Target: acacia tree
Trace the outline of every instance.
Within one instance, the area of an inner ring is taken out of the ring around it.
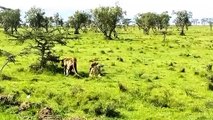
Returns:
[[[150,29],[152,29],[155,33],[158,24],[159,22],[159,18],[157,14],[149,12],[145,13],[140,14],[140,12],[135,19],[137,26],[138,24],[139,29],[143,29],[144,34],[149,34]]]
[[[53,61],[57,62],[59,61],[57,56],[54,53],[53,47],[54,48],[56,44],[60,44],[64,45],[66,44],[65,37],[66,32],[62,32],[63,30],[59,28],[52,27],[52,28],[48,30],[49,23],[50,17],[45,17],[44,14],[46,13],[39,8],[31,8],[26,14],[27,21],[26,22],[30,24],[30,28],[27,28],[22,31],[22,33],[15,35],[12,36],[16,38],[19,40],[25,41],[26,40],[32,40],[33,42],[33,44],[28,47],[27,52],[31,52],[36,54],[39,55],[39,68],[42,69],[46,67],[48,61]],[[47,25],[47,29],[46,27]]]
[[[192,24],[197,25],[199,23],[199,19],[195,18],[196,19],[192,19],[191,22]]]
[[[62,18],[60,17],[59,13],[56,13],[53,18],[53,22],[55,23],[55,26],[61,26],[62,27],[64,23]]]
[[[23,34],[19,34],[12,37],[16,37],[18,39],[23,39],[27,40],[28,39],[33,41],[35,43],[31,45],[26,49],[28,51],[26,52],[31,52],[36,54],[39,55],[39,68],[42,69],[46,67],[48,61],[59,62],[59,61],[58,57],[54,54],[54,50],[53,49],[57,43],[58,44],[64,45],[66,44],[65,37],[64,37],[66,33],[62,33],[61,30],[62,29],[54,28],[52,30],[46,31],[45,30],[41,28],[36,30],[32,30],[29,28],[30,29],[25,29],[25,31],[23,31]],[[33,50],[35,51],[30,51]]]
[[[210,31],[212,31],[213,18],[206,18],[206,22],[208,23],[210,27]]]
[[[0,12],[0,23],[1,23],[3,27],[5,32],[8,32],[10,29],[11,34],[15,33],[13,32],[16,31],[17,33],[17,29],[20,25],[21,20],[20,15],[21,17],[20,10],[18,9],[14,10],[10,9],[6,9]]]
[[[49,18],[44,16],[45,14],[45,12],[40,8],[32,7],[31,9],[27,11],[25,16],[26,20],[26,24],[27,22],[31,28],[32,27],[35,31],[36,30],[40,28],[45,28],[46,30],[47,31],[48,31],[49,23]]]
[[[139,29],[143,29],[144,34],[149,34],[150,29],[154,30],[152,31],[155,32],[158,30],[160,30],[165,29],[166,31],[169,25],[169,22],[171,17],[168,14],[168,12],[164,12],[160,14],[153,13],[151,12],[146,12],[148,13],[144,13],[140,14],[140,12],[135,19],[137,26],[138,24]]]
[[[174,12],[175,15],[176,13],[177,18],[176,16],[175,23],[178,28],[180,28],[180,35],[185,35],[184,30],[185,27],[187,31],[188,29],[188,27],[191,26],[190,18],[192,18],[192,12],[189,12],[185,10],[181,11]]]
[[[168,15],[168,12],[164,12],[158,15],[159,17],[158,16],[159,21],[158,19],[159,23],[158,24],[158,29],[160,30],[165,29],[166,32],[169,26],[169,22],[171,17]]]
[[[202,18],[201,20],[201,24],[204,25],[206,25],[208,22],[208,18]]]
[[[74,34],[79,34],[79,30],[83,25],[87,25],[86,24],[89,20],[89,14],[83,11],[76,11],[73,16],[70,16],[68,21],[71,26],[74,27],[75,31],[74,30]]]
[[[116,33],[115,30],[116,27],[118,22],[122,19],[125,12],[122,9],[122,8],[116,5],[115,7],[102,7],[96,8],[93,10],[92,11],[94,22],[95,24],[100,30],[104,35],[106,39],[111,40],[112,38],[112,34],[113,32]]]

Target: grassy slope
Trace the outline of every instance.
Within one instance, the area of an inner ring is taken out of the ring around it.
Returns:
[[[19,101],[27,101],[40,103],[44,106],[51,106],[57,114],[67,118],[80,116],[84,118],[95,119],[93,118],[110,119],[103,115],[99,116],[95,115],[94,109],[101,106],[105,109],[110,106],[121,113],[120,119],[137,119],[178,120],[213,119],[213,92],[208,89],[208,79],[204,76],[206,72],[206,66],[213,63],[212,51],[213,47],[213,35],[207,27],[191,27],[185,36],[179,36],[177,31],[173,30],[171,35],[167,36],[167,43],[162,43],[162,35],[152,35],[146,36],[136,29],[130,28],[128,32],[120,30],[120,40],[107,41],[102,39],[102,34],[96,33],[92,33],[82,34],[79,40],[70,41],[67,47],[58,46],[54,49],[62,56],[75,56],[78,60],[78,71],[88,73],[89,65],[89,60],[96,58],[104,65],[106,76],[96,79],[87,78],[77,79],[71,76],[66,77],[60,73],[54,74],[47,71],[42,74],[37,74],[30,72],[28,66],[36,61],[36,56],[32,55],[17,58],[17,64],[10,63],[4,70],[3,73],[14,78],[10,81],[4,80],[0,80],[0,86],[3,90],[1,94],[11,94],[15,91],[20,91]],[[0,48],[17,54],[30,43],[20,44],[8,40],[6,35],[0,32]],[[18,115],[14,115],[18,108],[17,106],[10,106],[9,108],[1,110],[0,118],[6,120],[11,119],[15,119],[15,116],[35,116],[38,109],[33,109],[22,112]],[[122,83],[127,88],[127,92],[123,92],[119,90],[118,83]],[[27,100],[25,91],[31,92],[31,97]],[[5,58],[0,56],[0,66],[4,63]],[[119,57],[123,58],[123,62],[116,59]],[[179,72],[184,68],[186,72]]]

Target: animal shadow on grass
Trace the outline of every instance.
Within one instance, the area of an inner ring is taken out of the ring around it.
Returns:
[[[47,65],[46,69],[49,73],[50,72],[54,74],[62,74],[63,75],[64,74],[64,70],[63,67],[59,67],[58,65],[54,64],[49,64],[51,65]],[[70,76],[72,76],[79,79],[84,78],[88,78],[89,77],[89,73],[88,72],[80,71],[76,74],[75,73],[71,71],[69,75]]]
[[[80,78],[88,78],[89,77],[89,73],[87,72],[81,71],[77,73],[82,77]]]
[[[54,74],[60,73],[58,74],[63,74],[63,68],[62,67],[58,67],[58,65],[54,64],[50,64],[46,66],[45,70],[50,72]]]

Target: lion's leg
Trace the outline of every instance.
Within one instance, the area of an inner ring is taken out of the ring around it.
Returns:
[[[66,75],[66,68],[68,67],[64,66],[64,75]]]
[[[66,75],[67,77],[70,73],[70,67],[67,66],[66,69]]]

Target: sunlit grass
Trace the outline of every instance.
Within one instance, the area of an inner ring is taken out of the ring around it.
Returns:
[[[64,118],[113,119],[137,119],[144,120],[148,119],[161,120],[172,120],[176,119],[181,120],[209,120],[213,119],[213,92],[208,88],[209,82],[208,77],[213,72],[205,70],[208,64],[213,64],[213,58],[212,54],[213,46],[213,34],[207,26],[195,26],[186,31],[186,36],[179,36],[175,28],[169,29],[172,35],[168,35],[164,44],[162,41],[164,36],[160,35],[145,35],[136,28],[131,28],[127,31],[120,29],[118,30],[120,39],[108,41],[103,39],[102,33],[87,32],[81,34],[79,39],[69,41],[67,46],[55,46],[56,53],[62,58],[68,56],[75,56],[78,61],[78,72],[88,74],[90,64],[90,60],[95,59],[100,63],[104,65],[104,70],[106,75],[100,78],[84,78],[78,79],[72,76],[65,77],[62,72],[54,73],[50,71],[46,70],[41,74],[30,71],[29,66],[37,61],[37,57],[33,54],[16,58],[17,63],[11,63],[3,70],[2,74],[11,77],[11,80],[0,80],[0,95],[5,95],[12,94],[19,92],[17,100],[22,102],[27,101],[38,104],[38,107],[32,108],[26,111],[18,112],[18,106],[0,104],[1,109],[0,116],[0,120],[9,120],[27,116],[35,119],[40,108],[47,106],[53,108],[55,114]],[[10,40],[1,30],[0,35],[0,48],[8,51],[17,54],[31,42],[21,44]],[[106,116],[111,109],[114,114],[117,112],[116,117]],[[5,62],[5,57],[0,57],[0,66]],[[121,90],[118,85],[122,85],[126,90]],[[30,98],[26,97],[30,94]]]

